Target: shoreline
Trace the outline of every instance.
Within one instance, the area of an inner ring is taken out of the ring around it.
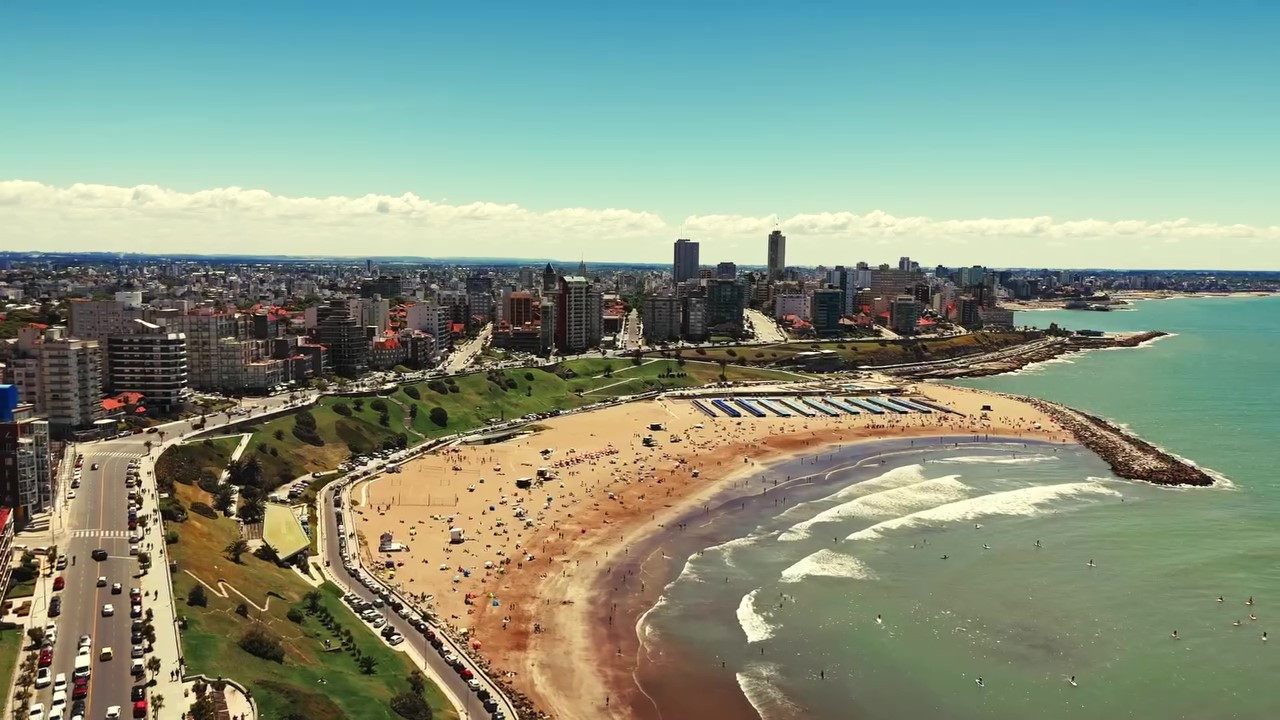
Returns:
[[[1036,364],[1047,362],[1063,356],[1096,350],[1134,348],[1172,335],[1163,331],[1147,331],[1138,333],[1088,337],[1075,336],[1051,339],[1022,352],[1006,352],[997,360],[983,360],[980,356],[968,362],[963,359],[952,361],[945,361],[937,367],[923,366],[912,366],[898,370],[888,369],[879,372],[902,379],[917,380],[939,380],[984,377],[1014,372]]]

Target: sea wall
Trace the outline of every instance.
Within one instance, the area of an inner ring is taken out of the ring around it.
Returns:
[[[1023,351],[1004,351],[996,360],[986,356],[977,356],[967,361],[963,359],[941,363],[937,366],[918,365],[896,369],[888,369],[881,371],[909,379],[947,379],[991,376],[1015,371],[1032,364],[1046,361],[1072,353],[1111,348],[1132,348],[1168,334],[1160,331],[1152,331],[1128,335],[1089,337],[1075,336],[1031,344]]]

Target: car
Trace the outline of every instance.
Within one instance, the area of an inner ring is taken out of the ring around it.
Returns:
[[[87,697],[89,678],[87,677],[80,677],[75,679],[72,694],[72,698],[79,699]]]
[[[108,579],[104,576],[100,576],[97,578],[96,585],[98,587],[106,587],[108,584]]]
[[[108,555],[107,551],[102,548],[97,548],[91,552],[91,557],[96,561],[104,561],[107,559]]]
[[[54,597],[50,602],[48,610],[48,617],[56,617],[61,614],[61,597]]]
[[[44,638],[45,642],[51,645],[56,645],[58,642],[58,623],[50,623],[44,626]]]
[[[388,625],[383,628],[380,634],[384,638],[388,638],[396,632],[394,626]]]
[[[142,617],[143,611],[141,605],[136,604],[130,606],[130,617],[135,619]]]
[[[103,617],[109,617],[114,615],[114,609],[113,605],[109,604],[103,604],[102,607],[101,613]]]
[[[51,715],[60,713],[65,710],[68,698],[65,690],[54,693],[50,707],[50,711]]]
[[[469,680],[473,678],[474,674],[469,668],[463,667],[458,671],[460,677],[465,680]]]
[[[130,657],[133,659],[141,658],[144,657],[145,651],[143,646],[139,644],[140,645],[132,645],[131,650]]]
[[[466,683],[469,689],[473,691],[477,691],[483,688],[481,682],[473,678],[466,681]]]
[[[112,647],[108,646],[102,648],[100,655],[100,661],[108,661],[112,660],[114,656]]]
[[[81,698],[79,699],[73,699],[72,710],[72,720],[83,720],[84,716],[86,713],[86,703],[85,699]]]
[[[404,636],[398,633],[394,633],[391,637],[387,639],[388,644],[392,646],[397,646],[405,641]]]
[[[134,703],[133,708],[133,718],[146,718],[147,714],[147,703],[145,700],[141,700]]]
[[[131,674],[136,677],[142,677],[145,673],[143,660],[133,660],[130,667]]]
[[[99,465],[98,463],[94,463],[92,464],[91,465],[91,470],[95,471],[99,469]]]
[[[61,571],[66,569],[68,565],[69,561],[65,555],[62,555],[57,558],[55,566],[57,570]]]
[[[77,493],[75,489],[70,489],[66,496],[68,500],[74,499],[77,497]]]
[[[48,667],[40,667],[37,672],[35,681],[35,685],[37,688],[41,688],[49,686],[51,682],[51,674]]]
[[[122,584],[117,582],[112,584],[111,589],[111,594],[121,594],[123,590]]]
[[[136,598],[140,598],[142,594],[140,588],[135,587],[131,587],[129,594],[131,599]]]
[[[131,689],[130,697],[132,702],[136,702],[145,699],[146,687],[145,685],[134,685]]]
[[[139,551],[138,545],[134,544],[135,545],[130,545],[129,550],[129,555],[134,556],[138,555]]]
[[[28,714],[29,720],[45,720],[45,709],[43,703],[38,703],[31,705]]]
[[[55,692],[59,690],[65,690],[67,686],[67,678],[65,673],[59,673],[54,677],[53,686]]]
[[[49,647],[45,647],[40,650],[38,658],[38,667],[42,668],[46,668],[51,665],[52,659],[52,649]]]
[[[77,657],[88,657],[92,655],[92,648],[87,646],[83,646],[78,649],[77,653]]]
[[[140,644],[143,639],[142,631],[138,630],[131,631],[130,640],[132,644]]]
[[[379,615],[370,622],[376,628],[380,627],[387,622],[385,618]]]
[[[104,717],[108,720],[114,720],[121,717],[121,706],[117,705],[107,707]]]
[[[65,579],[62,575],[55,578],[53,585],[53,590],[58,591],[63,590],[65,586]]]

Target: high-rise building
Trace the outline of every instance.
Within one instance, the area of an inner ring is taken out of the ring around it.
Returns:
[[[98,341],[58,338],[45,340],[41,354],[43,398],[39,413],[47,418],[54,437],[60,437],[76,430],[89,429],[93,423],[103,417],[101,368],[102,364],[101,350]]]
[[[675,296],[651,296],[645,298],[642,311],[642,332],[646,343],[660,343],[680,339],[682,324],[681,299]]]
[[[842,311],[845,315],[855,314],[853,305],[858,288],[857,281],[857,271],[849,269],[842,265],[838,265],[828,273],[827,280],[828,284],[839,289],[843,292],[844,304]]]
[[[815,289],[810,298],[810,320],[816,334],[821,336],[837,334],[840,330],[840,320],[844,312],[845,303],[843,290],[832,287]]]
[[[379,335],[388,329],[390,318],[390,301],[378,295],[368,298],[352,298],[348,299],[350,313],[362,327],[374,327]]]
[[[225,312],[207,312],[198,314],[186,314],[166,318],[163,325],[173,332],[182,333],[186,338],[189,385],[193,388],[212,391],[220,389],[221,380],[226,371],[220,364],[225,355],[220,351],[221,340],[238,338],[240,325],[234,313]]]
[[[348,377],[354,377],[368,369],[368,356],[371,345],[364,328],[359,320],[351,314],[350,307],[345,300],[337,299],[319,308],[318,325],[315,335],[316,342],[327,348],[330,367],[335,373]]]
[[[144,396],[146,406],[165,414],[176,412],[188,399],[188,365],[185,335],[161,327],[142,320],[135,320],[136,329],[135,333],[107,338],[107,352],[109,372],[107,384],[111,393],[135,392]]]
[[[709,336],[707,318],[707,297],[698,295],[689,295],[681,298],[681,334],[684,339],[695,342],[703,341]]]
[[[895,298],[892,302],[890,309],[890,326],[893,331],[901,335],[910,335],[915,333],[920,314],[920,307],[914,297],[909,295],[903,295]]]
[[[674,246],[673,278],[675,283],[679,283],[698,277],[699,261],[699,243],[688,239],[676,239]]]
[[[923,281],[923,274],[915,271],[903,271],[882,266],[882,268],[872,271],[869,286],[876,298],[874,312],[879,313],[886,311],[897,297],[904,294],[913,294],[916,284]]]
[[[415,303],[405,308],[405,326],[411,330],[424,332],[432,335],[435,340],[435,352],[441,352],[451,345],[451,328],[452,318],[448,309],[433,303]]]
[[[10,385],[0,385],[0,505],[10,507],[16,513],[15,524],[21,526],[30,521],[33,515],[51,507],[56,491],[51,452],[49,425],[45,420],[37,419],[33,406],[18,404],[16,388]]]
[[[793,315],[798,318],[807,318],[809,314],[808,298],[801,292],[789,292],[787,293],[779,293],[774,296],[774,304],[773,315],[774,319],[780,320]]]
[[[602,300],[599,293],[584,276],[568,276],[560,279],[560,291],[555,299],[556,313],[556,348],[562,354],[577,354],[599,345],[602,320]]]
[[[913,270],[913,264],[911,259],[907,256],[901,256],[898,262],[898,270],[906,272],[909,272]]]
[[[769,279],[775,281],[783,279],[786,266],[785,256],[786,252],[786,237],[778,230],[774,230],[768,237],[768,273]]]
[[[721,331],[732,333],[741,331],[743,324],[743,314],[745,306],[745,290],[743,285],[734,280],[724,279],[715,279],[707,282],[707,326],[710,331]]]
[[[69,303],[70,315],[68,328],[72,337],[98,341],[103,344],[108,337],[126,334],[135,330],[133,321],[138,319],[149,320],[150,314],[145,307],[126,307],[125,303],[119,300],[74,300]]]
[[[466,288],[468,301],[471,316],[481,323],[486,323],[494,321],[493,277],[489,275],[470,275],[466,281]]]
[[[736,278],[737,274],[737,268],[736,263],[727,261],[718,263],[715,274],[716,277],[723,278]]]
[[[520,327],[524,325],[534,323],[538,318],[532,293],[525,291],[515,291],[508,295],[506,301],[506,321],[513,327]]]
[[[548,261],[544,269],[542,277],[542,289],[544,293],[553,293],[558,292],[558,282],[559,274]]]

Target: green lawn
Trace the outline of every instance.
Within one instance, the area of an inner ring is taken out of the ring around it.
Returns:
[[[9,687],[8,683],[13,678],[13,674],[18,663],[25,640],[25,635],[21,626],[8,623],[0,623],[0,682],[6,683],[5,687]]]
[[[790,342],[771,345],[725,346],[681,351],[685,359],[753,366],[784,365],[793,360],[796,354],[818,350],[835,350],[845,362],[855,366],[875,366],[944,359],[991,351],[1025,342],[1030,338],[1020,332],[993,332],[989,333],[973,333],[948,338],[911,340],[858,339]],[[648,352],[649,357],[674,356],[675,350]]]
[[[373,675],[361,674],[353,650],[325,650],[324,639],[338,647],[341,639],[314,616],[306,613],[300,625],[286,618],[290,608],[305,610],[304,596],[313,588],[292,572],[246,553],[237,565],[221,551],[239,535],[234,521],[222,518],[211,520],[192,513],[188,522],[168,526],[179,531],[180,542],[170,546],[171,558],[179,566],[173,577],[175,599],[188,624],[182,634],[183,653],[193,672],[233,678],[251,688],[264,718],[279,718],[292,711],[312,720],[337,720],[354,717],[391,720],[397,717],[389,707],[390,698],[408,688],[406,677],[416,669],[406,655],[388,648],[341,603],[337,587],[322,585],[322,602],[337,619],[340,626],[353,632],[355,648],[378,661]],[[286,652],[283,664],[261,659],[241,650],[237,641],[253,623],[260,623],[280,640]],[[189,606],[185,602],[196,583],[188,571],[216,588],[221,580],[241,591],[252,604],[230,591],[226,599],[207,591],[208,607]],[[438,689],[428,683],[426,695],[436,718],[455,719],[457,715]],[[182,502],[208,501],[208,496],[196,487],[179,484],[176,491]],[[236,613],[237,604],[247,604],[248,618]]]
[[[225,468],[240,440],[239,436],[211,438],[173,446],[166,450],[157,461],[156,470],[158,480],[164,485],[174,482],[194,482],[203,475],[218,477]]]

